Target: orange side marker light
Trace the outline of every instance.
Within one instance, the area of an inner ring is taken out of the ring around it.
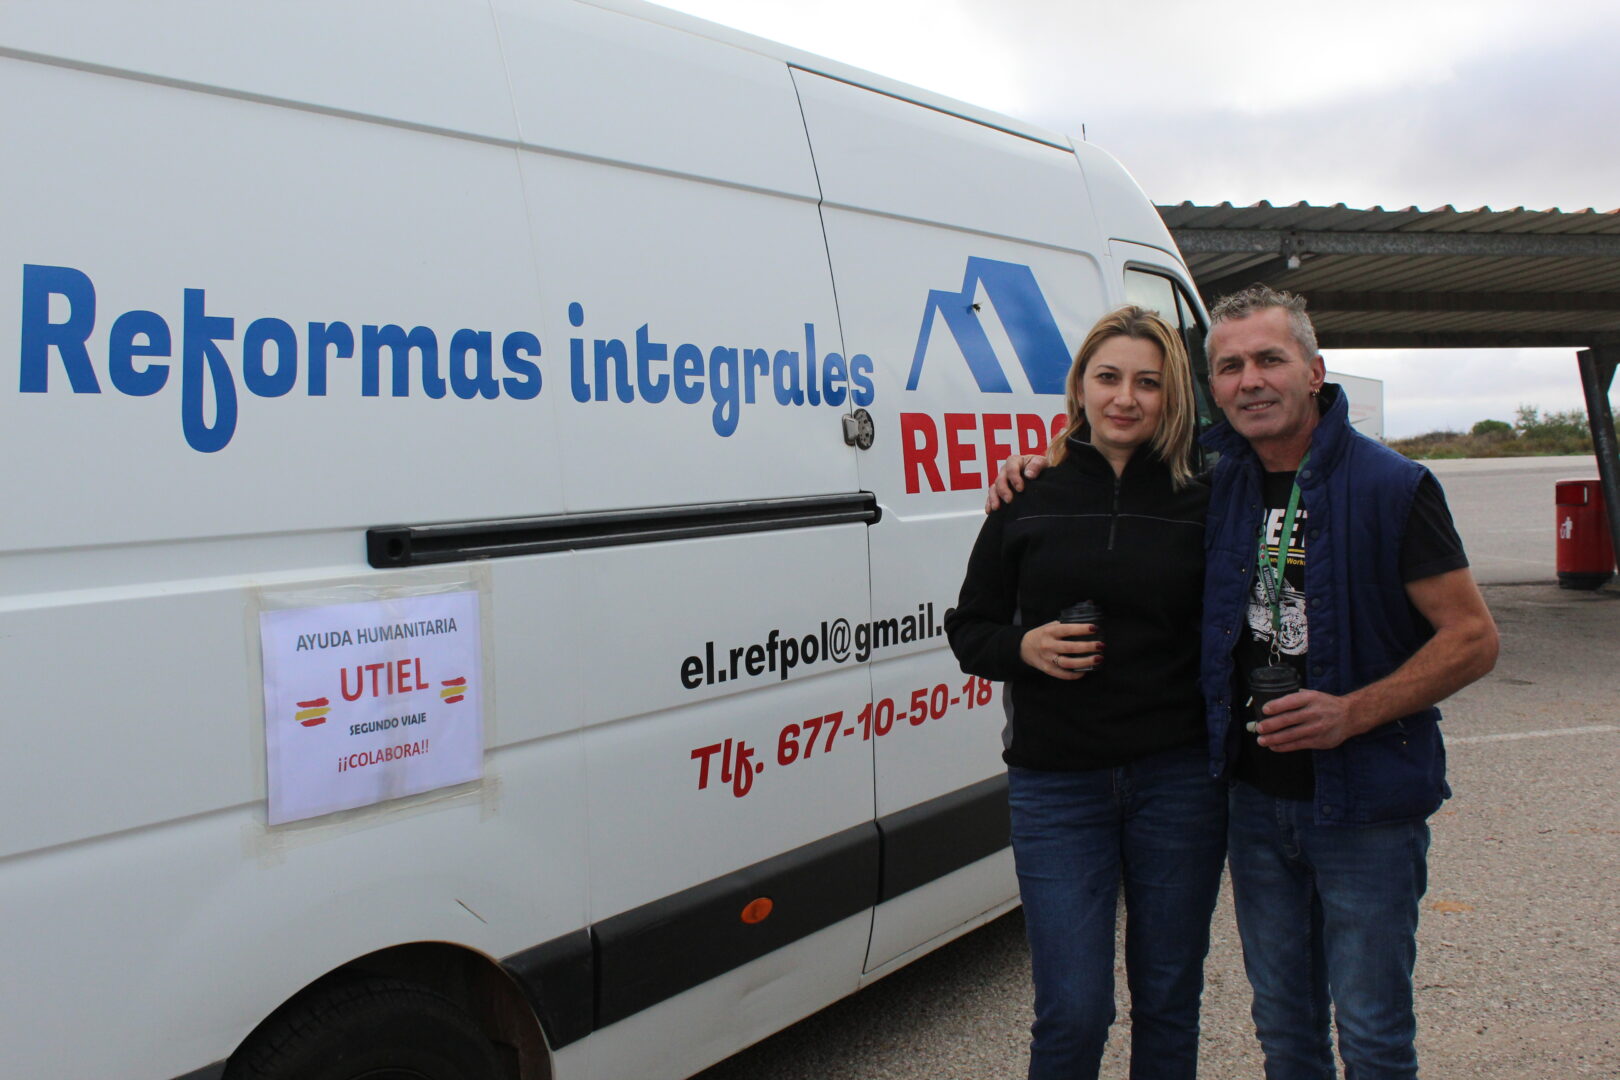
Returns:
[[[770,916],[774,907],[773,901],[768,897],[758,897],[748,903],[742,910],[740,917],[742,922],[751,925],[758,924]]]

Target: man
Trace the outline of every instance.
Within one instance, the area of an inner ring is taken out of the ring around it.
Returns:
[[[1426,888],[1427,818],[1449,794],[1436,703],[1490,671],[1497,654],[1497,631],[1472,576],[1438,484],[1431,472],[1352,430],[1343,393],[1329,383],[1303,299],[1258,285],[1216,303],[1207,344],[1213,397],[1227,418],[1202,440],[1221,455],[1211,474],[1201,680],[1206,701],[1212,771],[1230,776],[1229,856],[1236,910],[1267,1080],[1333,1080],[1335,1071],[1329,1014],[1337,1022],[1339,1052],[1350,1080],[1417,1077],[1412,982],[1419,901]],[[1267,667],[1289,668],[1304,686],[1251,713],[1250,672]],[[1043,463],[1011,460],[996,488],[1005,498]]]

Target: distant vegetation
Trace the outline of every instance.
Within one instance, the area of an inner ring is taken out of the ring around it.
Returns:
[[[1492,418],[1479,421],[1468,432],[1438,431],[1410,438],[1389,441],[1392,448],[1413,459],[1496,457],[1593,454],[1594,450],[1587,418],[1583,410],[1542,413],[1534,405],[1520,405],[1514,424]],[[1620,420],[1615,427],[1620,434]]]

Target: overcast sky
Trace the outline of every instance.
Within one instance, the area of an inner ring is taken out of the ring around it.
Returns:
[[[1620,4],[1603,0],[1363,0],[1356,5],[1302,1],[1284,8],[1223,6],[1186,0],[994,0],[660,0],[669,6],[1078,136],[1107,149],[1126,164],[1156,203],[1346,203],[1353,207],[1620,208]],[[1385,380],[1386,436],[1399,437],[1494,417],[1511,421],[1520,403],[1551,411],[1584,407],[1572,350],[1389,352],[1337,350],[1326,354],[1331,369]]]

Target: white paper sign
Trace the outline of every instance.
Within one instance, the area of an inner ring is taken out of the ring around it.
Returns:
[[[273,825],[368,805],[481,778],[483,765],[482,676],[479,594],[471,590],[426,596],[264,612],[260,614],[268,775],[268,822]]]

